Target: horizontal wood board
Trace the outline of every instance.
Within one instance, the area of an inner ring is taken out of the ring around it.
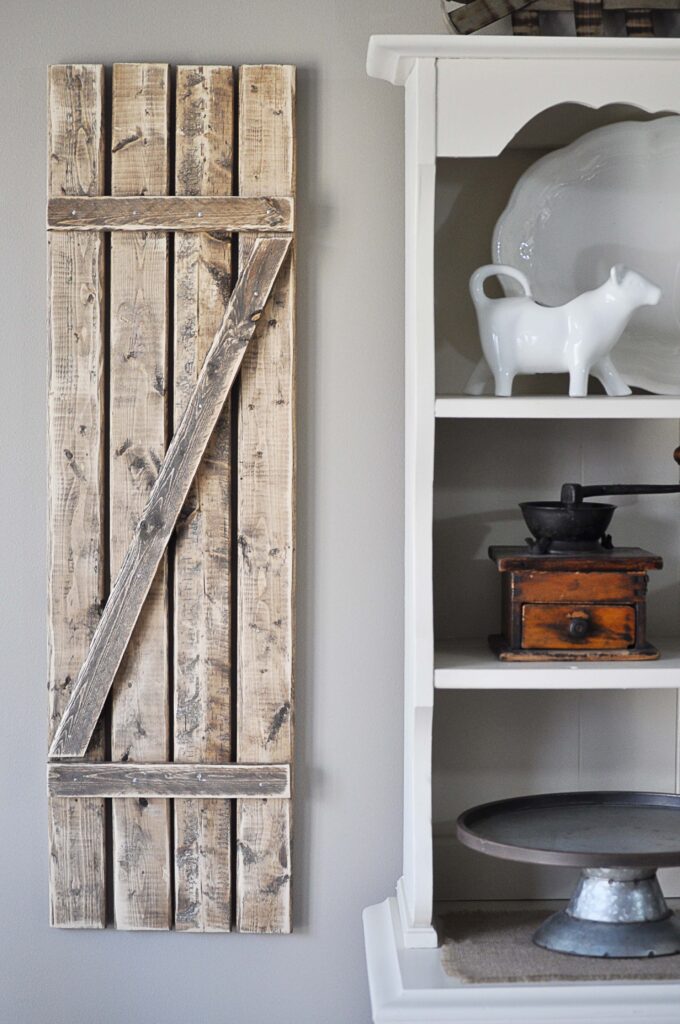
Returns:
[[[236,798],[290,797],[290,765],[194,764],[51,764],[48,768],[48,792],[53,795],[73,797],[86,797],[95,796],[139,799],[143,797],[186,798],[182,805],[197,803],[193,798],[200,797],[212,800]]]
[[[293,226],[293,200],[289,198],[257,198],[211,195],[188,198],[178,194],[168,197],[145,195],[131,198],[123,196],[99,198],[57,198],[48,202],[48,228],[55,230],[116,230],[131,231],[154,230],[178,230],[195,232],[218,231],[238,231],[275,233],[290,232]],[[203,174],[202,182],[206,188],[211,171],[214,176],[216,167],[225,177],[228,167],[213,161]],[[192,185],[194,177],[187,178],[177,181],[177,187]],[[182,144],[186,152],[186,138],[178,136],[178,152]],[[188,137],[197,145],[199,141],[195,132]],[[180,94],[178,102],[193,102]],[[223,103],[225,95],[223,90],[218,97]],[[177,172],[182,173],[183,166],[180,160]],[[185,121],[179,120],[178,131]]]
[[[50,545],[50,900],[52,925],[104,928],[111,907],[117,928],[288,932],[290,923],[293,516],[292,347],[294,264],[289,252],[294,213],[293,68],[270,65],[239,72],[255,94],[259,75],[264,95],[235,119],[236,72],[229,65],[178,67],[176,75],[164,64],[117,64],[106,100],[102,66],[67,65],[50,68]],[[278,701],[274,723],[284,739],[273,744],[261,714],[272,715],[250,683],[262,666],[248,665],[257,649],[239,650],[236,605],[243,606],[232,509],[244,509],[252,486],[251,512],[276,510],[268,537],[252,535],[259,565],[267,542],[275,581],[268,615],[280,607],[281,644],[271,665],[283,678],[278,694],[268,678],[261,692]],[[282,416],[271,418],[272,388],[256,386],[247,399],[253,424],[268,423],[265,470],[243,481],[244,455],[256,434],[233,430],[229,394],[254,333],[257,339],[283,337],[281,353],[273,342],[263,364],[282,357]],[[242,914],[231,875],[233,813],[257,861]],[[253,186],[232,195],[239,135]],[[237,662],[247,675],[245,688],[235,688]],[[243,240],[238,261],[231,261],[238,231]],[[282,173],[257,174],[257,161]],[[280,535],[283,571],[274,565]],[[109,172],[112,196],[102,195]],[[107,894],[107,859],[113,887]],[[108,134],[103,111],[112,112]]]

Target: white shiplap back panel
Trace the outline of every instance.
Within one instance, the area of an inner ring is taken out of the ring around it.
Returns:
[[[678,468],[673,458],[673,452],[678,442],[678,422],[671,420],[658,421],[605,421],[598,423],[583,421],[579,424],[584,483],[607,483],[677,484]],[[647,495],[600,499],[618,505],[610,530],[616,544],[644,547],[664,557],[663,571],[650,573],[650,591],[648,613],[649,636],[678,635],[680,629],[680,495]]]
[[[676,691],[643,692],[527,693],[441,693],[434,717],[433,795],[435,895],[439,899],[567,896],[573,879],[571,872],[509,864],[464,850],[453,837],[455,816],[465,807],[484,800],[541,791],[599,787],[675,790],[678,770],[678,700]],[[555,499],[563,481],[670,483],[679,479],[671,454],[678,441],[677,421],[616,421],[440,420],[437,424],[434,501],[433,558],[435,636],[441,638],[484,637],[500,627],[499,577],[487,554],[488,544],[518,544],[528,535],[517,506],[520,500]],[[546,138],[544,124],[495,159],[438,160],[435,262],[437,393],[459,394],[480,353],[475,317],[468,291],[468,277],[476,267],[489,261],[492,230],[520,174],[542,155],[539,139]],[[621,498],[612,529],[616,544],[642,546],[664,555],[665,570],[650,575],[649,636],[680,636],[680,497]],[[515,394],[564,394],[567,378],[554,376],[516,380]],[[594,126],[597,114],[579,109],[583,132]],[[680,893],[680,873],[666,878],[667,893]],[[571,125],[570,138],[576,136],[578,125]]]
[[[495,223],[506,205],[517,178],[542,154],[534,150],[514,150],[494,159],[439,160],[437,166],[436,226],[435,243],[435,318],[437,374],[437,392],[441,394],[460,393],[478,358],[479,348],[474,311],[468,290],[468,278],[478,266],[491,261],[491,239]]]
[[[626,789],[674,792],[676,783],[676,755],[678,690],[635,691],[586,692],[579,694],[579,789]],[[680,895],[680,870],[674,869],[663,873],[664,892],[670,896]]]
[[[571,693],[519,692],[462,692],[436,694],[434,722],[433,790],[435,899],[501,899],[566,896],[575,876],[572,872],[501,861],[466,849],[455,840],[455,818],[467,807],[488,801],[539,792],[577,788],[578,778],[578,695]]]
[[[442,694],[436,709],[434,760],[435,886],[437,898],[534,898],[567,895],[572,874],[506,864],[463,851],[454,840],[452,823],[461,809],[481,801],[532,792],[578,788],[626,788],[674,790],[677,755],[677,692],[652,690],[648,692],[522,693],[480,693]],[[435,480],[434,558],[435,627],[438,638],[481,636],[498,629],[500,612],[498,573],[486,554],[489,543],[521,543],[527,532],[516,504],[523,499],[557,498],[562,481],[668,483],[678,479],[672,455],[678,431],[675,421],[604,422],[574,421],[448,421],[438,422]],[[680,496],[621,498],[612,528],[616,543],[642,545],[665,556],[665,569],[650,575],[649,630],[651,637],[680,634],[679,576],[677,532]],[[680,891],[680,876],[666,882],[669,895]]]
[[[580,423],[545,421],[437,421],[436,442],[434,506],[434,553],[435,637],[440,638],[482,636],[499,629],[499,589],[497,570],[488,557],[489,544],[521,544],[528,533],[517,506],[520,501],[556,497],[563,479],[581,479]]]
[[[580,707],[580,788],[621,788],[667,791],[675,791],[678,744],[677,722],[678,690],[640,691],[582,693]],[[610,499],[618,506],[611,528],[616,544],[638,544],[664,556],[664,570],[651,573],[648,606],[648,627],[650,636],[677,635],[680,629],[680,545],[677,538],[680,521],[680,496],[641,496]],[[598,424],[582,423],[584,482],[616,481],[655,484],[676,483],[679,475],[671,453],[678,442],[678,423],[673,421],[609,422]],[[680,871],[664,872],[664,885],[668,896],[680,894]],[[589,430],[598,432],[597,444],[588,444]]]

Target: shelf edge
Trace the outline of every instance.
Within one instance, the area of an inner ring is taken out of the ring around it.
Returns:
[[[440,419],[592,419],[680,419],[680,396],[636,396],[621,398],[614,398],[606,396],[593,396],[585,398],[571,398],[567,396],[533,396],[506,398],[491,396],[442,396],[435,399],[435,418]]]

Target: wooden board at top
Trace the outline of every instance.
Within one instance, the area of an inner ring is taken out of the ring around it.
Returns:
[[[163,232],[111,233],[110,474],[110,554],[112,579],[119,569],[164,457],[168,428],[167,389],[168,355],[168,241]],[[169,759],[169,672],[167,570],[163,559],[114,682],[111,706],[111,760],[157,762]],[[112,804],[114,915],[117,929],[166,929],[171,925],[171,803],[164,799],[113,799]],[[168,67],[160,64],[116,64],[113,70],[111,185],[113,195],[165,194],[168,190]]]
[[[48,273],[49,277],[48,536],[49,739],[51,743],[99,618],[105,595],[105,542],[103,532],[104,458],[103,423],[104,305],[103,293],[104,245],[101,233],[82,234],[67,232],[49,238]],[[48,805],[50,857],[50,921],[53,926],[102,928],[106,925],[104,801],[100,798],[80,799],[50,797]],[[101,65],[62,65],[49,68],[49,196],[100,195],[104,185],[104,73]],[[100,727],[90,745],[87,759],[102,760],[104,753],[104,736]]]
[[[282,269],[253,342],[243,362],[238,413],[237,582],[238,600],[237,623],[237,760],[244,762],[292,762],[294,635],[295,518],[294,511],[295,439],[294,366],[294,254],[292,250]],[[272,799],[265,801],[237,801],[236,924],[239,931],[281,933],[291,931],[291,800]],[[239,194],[255,195],[270,191],[282,196],[295,193],[295,69],[289,65],[242,66],[239,81]],[[239,262],[243,263],[253,243],[252,236],[239,236]]]
[[[231,400],[227,399],[201,462],[176,530],[174,562],[174,761],[226,763],[231,760],[232,527],[231,518]],[[224,233],[197,234],[175,233],[174,424],[179,423],[215,335],[223,319],[232,287],[231,236]],[[234,79],[232,67],[184,67],[177,70],[176,143],[176,194],[196,196],[230,195],[233,183]],[[174,846],[175,896],[175,928],[193,931],[229,931],[231,927],[231,803],[198,799],[176,802]]]

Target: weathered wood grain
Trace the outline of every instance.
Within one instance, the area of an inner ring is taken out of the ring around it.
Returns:
[[[533,0],[529,7],[530,11],[547,12],[573,12],[573,0]],[[634,14],[638,11],[671,11],[680,9],[680,0],[640,0],[636,0],[635,8],[630,12]],[[626,11],[630,9],[629,0],[603,0],[602,6],[604,11]]]
[[[521,10],[513,12],[511,20],[513,34],[525,36],[530,35],[540,35],[540,21],[538,11],[525,8]]]
[[[574,0],[573,4],[576,33],[577,36],[603,36],[603,21],[602,17],[603,13],[602,0]]]
[[[227,397],[196,474],[176,530],[174,560],[174,761],[226,763],[231,759],[232,528],[231,501],[231,401]],[[193,234],[178,232],[175,237],[174,422],[179,425],[214,337],[224,317],[232,286],[231,236],[224,232]],[[233,185],[234,77],[231,67],[178,67],[176,123],[176,193],[194,195],[230,194]],[[187,800],[175,804],[175,926],[178,930],[227,931],[231,929],[231,805],[226,802]]]
[[[102,189],[83,185],[93,143],[78,122],[92,120],[92,110],[70,112],[72,157],[68,185],[50,193],[51,253],[69,244],[63,265],[70,284],[78,262],[79,299],[101,326],[102,230],[111,230],[111,394],[102,394],[103,342],[88,384],[100,388],[92,405],[99,418],[99,471],[104,465],[102,411],[110,408],[110,570],[116,581],[100,619],[103,590],[89,619],[89,646],[74,686],[75,671],[59,690],[59,713],[52,715],[50,756],[70,760],[103,755],[96,727],[112,685],[111,732],[112,763],[50,765],[50,807],[63,806],[56,842],[65,850],[61,870],[78,884],[74,898],[82,904],[81,866],[102,876],[99,925],[104,925],[104,796],[113,798],[114,912],[119,928],[167,928],[170,924],[170,799],[177,799],[176,927],[194,930],[227,930],[230,923],[228,799],[238,799],[239,928],[244,931],[290,931],[290,763],[292,755],[292,703],[294,543],[293,260],[286,232],[292,229],[294,178],[294,68],[244,68],[241,99],[244,162],[238,201],[221,204],[231,186],[231,152],[225,152],[220,116],[232,117],[230,68],[179,68],[178,76],[176,191],[188,197],[166,203],[168,68],[161,65],[116,65],[113,78],[112,201],[80,204]],[[239,643],[246,628],[270,634],[242,645],[241,664],[250,663],[238,697],[244,696],[237,765],[231,764],[231,695],[218,681],[230,676],[229,576],[223,571],[231,552],[229,412],[223,406],[259,321],[258,350],[244,376],[246,407],[239,412],[239,478],[254,493],[239,506],[239,573],[250,582],[239,608]],[[175,693],[175,764],[166,764],[170,725],[165,550],[179,517],[175,587],[175,670],[181,682]],[[175,408],[168,409],[167,238],[161,229],[176,230]],[[225,313],[231,269],[225,226],[248,230],[240,250],[241,277]],[[100,848],[88,842],[79,817],[87,805],[99,807]],[[163,461],[170,415],[178,429]],[[80,462],[64,455],[71,471],[82,484]],[[100,580],[106,578],[106,557],[99,554]],[[101,545],[102,487],[100,482],[98,537]],[[257,752],[249,764],[244,752],[250,743]],[[195,587],[199,562],[202,588]]]
[[[587,554],[579,553],[572,555],[565,553],[541,555],[539,564],[536,555],[531,553],[526,546],[514,546],[492,545],[489,549],[489,557],[494,561],[501,572],[512,571],[544,571],[573,572],[610,571],[614,572],[627,571],[637,572],[664,568],[662,557],[639,548],[616,547]]]
[[[625,14],[625,25],[627,35],[634,37],[653,37],[655,33],[652,11],[639,7],[631,9],[626,9]]]
[[[158,797],[182,799],[181,805],[220,801],[235,798],[261,799],[271,796],[286,798],[290,796],[290,769],[289,765],[195,764],[101,764],[52,764],[48,766],[48,793],[61,797],[132,797],[136,799]],[[198,796],[205,798],[200,801],[193,799]]]
[[[50,750],[51,758],[81,758],[103,707],[114,675],[122,657],[212,431],[236,375],[290,245],[289,237],[263,237],[258,240],[231,296],[225,317],[203,366],[197,384],[159,470],[146,506],[113,587]]]
[[[238,630],[237,755],[239,761],[291,762],[294,643],[295,512],[294,293],[294,258],[292,252],[275,286],[254,342],[242,366],[238,421]],[[290,66],[242,66],[239,87],[239,194],[258,195],[263,189],[281,195],[295,193],[295,69]],[[291,801],[237,802],[237,881],[236,924],[243,932],[289,932],[292,927],[291,902]],[[252,237],[241,235],[239,259],[245,259],[253,243]]]
[[[635,599],[637,594],[645,592],[648,578],[645,573],[613,572],[568,572],[529,571],[513,574],[511,582],[513,600],[520,602],[538,602],[561,603],[566,601],[612,603],[630,602]]]
[[[148,196],[132,197],[83,198],[79,199],[58,198],[48,201],[48,228],[55,230],[117,230],[130,231],[151,230],[203,232],[212,231],[271,233],[285,233],[293,230],[293,200],[288,197],[261,197],[255,198],[211,195],[188,198],[181,196],[160,197]],[[229,169],[213,162],[212,166],[223,176]],[[178,103],[189,102],[185,94],[178,93]],[[178,177],[183,167],[179,160],[177,167]],[[204,184],[208,175],[205,168],[203,174]],[[209,73],[213,69],[206,68],[203,73]],[[196,135],[188,135],[190,139],[196,140]]]
[[[590,11],[584,11],[582,6],[579,11],[580,34],[601,34],[601,13],[611,11],[625,12],[626,35],[650,37],[655,36],[654,11],[680,11],[680,0],[641,0],[631,7],[630,0],[600,0],[591,6]],[[574,0],[532,0],[512,12],[513,35],[540,35],[539,13],[551,13],[560,12],[575,14]],[[470,14],[462,13],[463,7],[449,13],[447,17],[454,28],[466,33],[475,29],[468,26],[485,24],[490,12],[485,0],[464,0],[465,8],[473,8]]]
[[[101,234],[80,235],[70,232],[49,238],[48,524],[48,657],[49,743],[53,738],[97,624],[105,595],[105,539],[103,529],[103,495],[104,449],[102,412],[104,340],[103,243]],[[102,800],[53,798],[48,803],[50,859],[50,923],[59,927],[104,927],[106,922],[104,805]],[[68,65],[49,68],[49,148],[48,195],[94,195],[104,187],[104,134],[103,130],[104,76],[101,65]],[[87,757],[100,760],[104,754],[104,737],[100,728],[90,745]]]
[[[237,929],[243,932],[260,933],[289,933],[292,929],[291,898],[291,853],[292,825],[291,800],[269,799],[258,801],[237,801]]]
[[[520,11],[529,5],[530,0],[469,0],[471,1],[448,14],[449,21],[455,30],[462,34],[470,34],[510,14]]]
[[[112,577],[119,570],[158,473],[167,443],[168,301],[168,236],[160,232],[128,233],[114,232],[111,237],[110,472],[110,556]],[[167,567],[162,561],[113,684],[111,711],[111,761],[156,762],[169,759],[169,677]],[[171,924],[171,805],[165,800],[115,799],[112,804],[114,915],[118,929],[166,929]],[[117,64],[113,70],[111,190],[114,195],[161,194],[168,191],[168,67],[160,64]]]
[[[594,604],[577,606],[570,604],[525,604],[522,610],[522,635],[524,648],[538,650],[561,649],[617,649],[635,646],[635,611],[633,605],[612,605]],[[571,629],[576,625],[581,626],[584,632],[575,639]]]

